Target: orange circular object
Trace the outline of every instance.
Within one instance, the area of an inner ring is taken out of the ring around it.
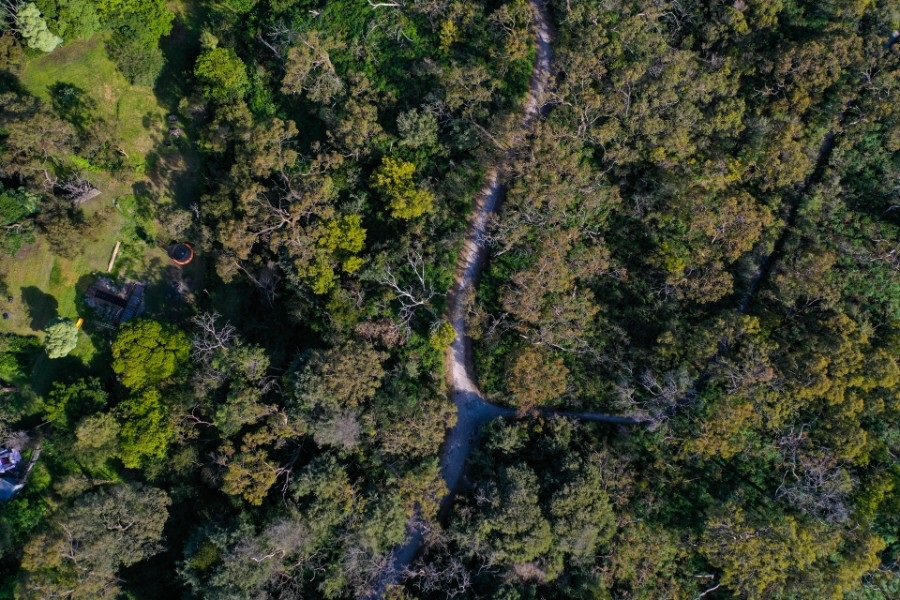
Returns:
[[[189,264],[192,261],[194,254],[192,247],[186,243],[180,243],[175,245],[170,252],[170,256],[175,264],[182,266]]]

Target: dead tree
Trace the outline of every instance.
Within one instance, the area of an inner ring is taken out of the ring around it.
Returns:
[[[207,365],[216,352],[229,348],[235,339],[237,332],[236,328],[229,323],[219,326],[217,322],[220,316],[217,312],[206,312],[196,316],[191,320],[197,329],[197,331],[192,340],[192,354],[195,360]]]
[[[400,304],[399,316],[404,327],[409,329],[410,323],[417,310],[422,307],[436,319],[437,315],[430,305],[431,300],[439,294],[427,276],[424,259],[420,250],[407,250],[405,269],[412,276],[404,278],[398,275],[399,269],[387,266],[377,282],[386,286],[392,290]]]
[[[9,28],[13,31],[20,32],[18,28],[19,23],[18,14],[19,10],[26,4],[25,0],[0,0],[0,16],[6,16],[10,21],[12,26]]]
[[[65,181],[56,181],[56,187],[63,197],[77,205],[99,194],[99,190],[80,173],[76,173],[75,175]]]
[[[849,496],[854,486],[854,480],[838,459],[827,450],[809,448],[810,440],[804,423],[796,432],[794,427],[777,438],[776,444],[781,452],[784,470],[781,483],[775,493],[775,498],[786,502],[795,508],[809,514],[833,523],[846,522],[850,517]]]

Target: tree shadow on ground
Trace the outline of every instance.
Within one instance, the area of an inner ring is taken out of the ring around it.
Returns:
[[[70,355],[63,358],[51,359],[43,352],[37,358],[30,374],[30,382],[33,390],[42,396],[46,396],[55,381],[75,379],[77,375],[84,374],[85,364],[78,358]]]
[[[197,259],[185,267],[180,267],[171,262],[153,258],[145,271],[146,275],[144,279],[146,285],[145,300],[146,316],[172,322],[180,322],[192,315],[203,280],[203,267]]]
[[[94,113],[98,104],[88,95],[86,91],[72,84],[63,82],[57,82],[48,87],[52,108],[61,118],[81,130],[95,120]]]
[[[205,104],[200,102],[181,111],[180,103],[192,92],[193,68],[195,61],[201,50],[199,39],[201,28],[206,17],[206,9],[199,3],[186,3],[177,14],[171,33],[160,40],[160,46],[166,59],[165,66],[154,86],[154,92],[160,103],[171,112],[166,124],[164,137],[151,153],[154,159],[148,174],[161,195],[170,197],[179,208],[187,210],[197,201],[202,183],[200,171],[200,156],[193,142],[197,137],[197,120],[203,118]]]
[[[35,286],[21,287],[21,297],[23,302],[26,306],[30,320],[30,328],[35,331],[41,330],[54,318],[58,315],[58,302],[55,297],[42,291]]]
[[[20,95],[26,95],[27,92],[16,75],[8,70],[0,70],[0,93],[13,92]]]
[[[184,7],[184,12],[177,14],[170,34],[160,40],[160,46],[166,59],[164,67],[154,86],[154,91],[158,99],[171,110],[175,111],[181,98],[190,92],[189,83],[193,78],[193,65],[201,49],[199,40],[200,30],[206,11],[199,3],[187,3]]]
[[[132,185],[133,199],[129,200],[130,204],[124,209],[134,211],[135,216],[142,220],[148,221],[155,217],[154,205],[158,201],[158,196],[151,183],[145,180],[139,180]]]

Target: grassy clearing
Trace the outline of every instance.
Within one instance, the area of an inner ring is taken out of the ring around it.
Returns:
[[[164,295],[171,263],[153,238],[158,229],[151,206],[145,208],[143,218],[135,215],[134,194],[145,196],[148,203],[163,203],[194,194],[198,184],[198,156],[187,141],[178,148],[163,146],[168,126],[166,118],[169,111],[160,103],[157,91],[150,87],[130,85],[106,54],[104,35],[87,40],[74,41],[51,53],[31,60],[20,71],[20,82],[26,90],[52,105],[50,87],[60,82],[75,86],[93,101],[93,115],[105,121],[113,129],[132,167],[114,175],[104,172],[91,172],[87,176],[103,193],[81,206],[90,225],[89,235],[83,236],[78,256],[71,260],[55,256],[43,239],[24,247],[13,257],[0,256],[0,278],[7,291],[0,300],[0,310],[9,313],[9,320],[0,321],[0,330],[25,335],[42,335],[41,330],[54,317],[88,317],[87,330],[91,329],[90,315],[79,314],[79,305],[92,274],[105,272],[116,241],[124,243],[112,275],[140,279],[159,288],[156,295]],[[69,357],[55,361],[43,358],[35,366],[32,378],[37,387],[47,387],[55,375],[71,360],[89,361],[97,351],[88,335],[82,335],[79,344]]]
[[[143,165],[143,158],[161,142],[164,134],[166,111],[159,104],[151,87],[130,85],[106,54],[103,36],[96,36],[88,40],[75,41],[49,54],[40,57],[27,63],[21,72],[21,83],[30,92],[50,103],[50,87],[59,82],[73,85],[82,90],[96,102],[96,115],[104,120],[114,128],[133,164],[139,167]]]

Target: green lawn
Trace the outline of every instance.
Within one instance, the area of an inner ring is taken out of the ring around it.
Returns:
[[[166,112],[158,102],[152,88],[143,86],[133,86],[121,75],[107,55],[101,35],[90,39],[74,41],[49,54],[28,62],[22,70],[20,78],[23,85],[27,90],[49,102],[51,86],[59,82],[75,85],[96,102],[96,114],[112,126],[120,137],[132,163],[138,165],[143,163],[143,158],[161,142],[164,134]]]
[[[179,193],[193,194],[199,181],[196,153],[187,142],[179,148],[163,148],[168,112],[159,102],[153,88],[129,84],[106,54],[103,34],[90,39],[71,42],[51,53],[30,60],[20,71],[20,82],[26,90],[50,103],[50,88],[59,81],[77,87],[93,102],[95,115],[108,123],[116,133],[132,167],[114,175],[104,172],[92,172],[85,174],[103,193],[81,206],[92,229],[81,241],[83,245],[77,257],[71,260],[54,256],[43,239],[24,247],[13,257],[0,256],[0,278],[8,290],[0,300],[1,311],[9,313],[9,320],[0,321],[0,330],[26,335],[37,334],[55,316],[88,318],[86,329],[91,330],[90,314],[79,314],[78,305],[92,273],[105,272],[116,241],[124,242],[113,274],[126,275],[152,283],[163,281],[163,271],[171,265],[164,251],[151,241],[147,243],[136,240],[133,195],[137,187],[158,203],[171,202]],[[44,387],[64,362],[45,359],[36,366],[33,378]],[[82,335],[77,348],[67,360],[89,361],[96,351],[88,335]],[[152,235],[157,228],[152,216],[140,223],[143,231]]]

